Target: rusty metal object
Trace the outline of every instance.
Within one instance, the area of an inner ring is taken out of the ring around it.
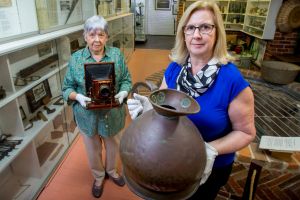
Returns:
[[[123,165],[123,169],[124,177],[129,188],[137,195],[145,199],[173,199],[186,199],[192,195],[197,189],[206,164],[206,154],[204,142],[197,128],[185,115],[198,113],[200,109],[198,104],[194,99],[179,91],[168,89],[154,91],[150,94],[149,99],[154,108],[146,112],[131,123],[124,133],[120,145],[120,154]]]

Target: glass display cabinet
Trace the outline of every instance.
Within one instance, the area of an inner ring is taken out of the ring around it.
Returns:
[[[76,137],[79,131],[73,119],[72,108],[63,101],[61,89],[63,80],[71,54],[86,45],[82,33],[83,24],[75,22],[61,26],[56,24],[52,26],[51,21],[42,28],[40,32],[24,36],[21,31],[22,38],[18,34],[14,40],[9,40],[5,37],[3,41],[0,40],[0,146],[0,199],[35,199],[51,176]],[[128,60],[134,49],[134,25],[132,13],[119,13],[111,17],[105,17],[108,22],[110,35],[108,44],[119,47]],[[96,14],[96,4],[93,2],[93,8],[82,4],[85,0],[80,0],[75,4],[80,7],[82,16],[81,20]],[[43,19],[37,19],[42,15],[36,15],[36,26]],[[11,0],[12,6],[17,2],[30,0]],[[51,4],[58,1],[44,1]],[[76,1],[63,1],[71,3]],[[121,8],[120,12],[126,12]],[[125,5],[121,2],[121,7]]]
[[[84,20],[91,16],[95,13],[95,5],[94,0],[72,0],[66,1],[50,0],[44,1],[46,0],[35,0],[37,15],[38,23],[40,32],[43,33],[59,29],[77,24],[83,24]]]
[[[147,20],[146,16],[146,4],[147,2],[143,0],[135,0],[134,4],[135,4],[134,12],[135,14],[135,41],[139,41],[144,42],[147,40],[146,35]]]

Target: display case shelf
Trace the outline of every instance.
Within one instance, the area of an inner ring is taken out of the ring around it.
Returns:
[[[245,19],[243,30],[243,32],[261,39],[269,40],[274,38],[275,30],[276,32],[276,27],[275,23],[276,17],[282,3],[282,0],[251,0],[247,2],[247,5]]]
[[[34,74],[37,75],[37,74],[41,76],[38,80],[30,82],[30,83],[25,86],[16,86],[16,91],[14,92],[10,92],[5,98],[0,101],[0,108],[4,106],[11,101],[16,98],[23,94],[27,91],[33,87],[46,80],[50,77],[57,73],[59,70],[60,69],[56,67],[56,68],[51,71],[50,69],[46,74],[44,70],[44,74],[39,72]]]
[[[283,0],[229,0],[225,1],[223,0],[219,0],[215,2],[217,2],[220,9],[226,30],[242,31],[247,34],[251,35],[260,39],[264,39],[268,40],[274,38],[276,27],[275,20]],[[186,0],[186,8],[196,0]],[[242,26],[233,24],[243,24]],[[254,30],[260,30],[256,32]]]
[[[6,54],[20,50],[32,46],[45,42],[55,39],[59,37],[73,33],[79,31],[83,29],[83,25],[81,24],[82,25],[78,25],[71,27],[70,27],[52,32],[47,33],[43,34],[39,34],[21,39],[16,39],[16,40],[0,44],[0,56]]]
[[[8,154],[10,155],[5,157],[1,160],[0,161],[0,172],[2,172],[4,168],[6,168],[23,150],[39,133],[48,123],[41,120],[33,122],[33,127],[30,129],[26,131],[23,132],[25,133],[21,133],[18,135],[23,135],[22,137],[20,136],[14,136],[9,138],[12,139],[20,139],[24,140],[20,144],[15,147],[17,148],[13,150]],[[44,115],[48,117],[48,121],[52,121],[58,114],[59,113],[63,111],[64,106],[50,106],[50,108],[55,108],[56,110],[54,113],[48,114],[44,111]]]
[[[255,15],[251,14],[246,14],[250,17],[254,17],[261,18],[266,18],[266,16]]]

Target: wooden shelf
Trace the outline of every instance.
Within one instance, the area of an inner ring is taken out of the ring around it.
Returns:
[[[66,28],[56,31],[43,34],[40,34],[9,42],[1,44],[0,45],[0,56],[6,54],[32,46],[37,45],[37,44],[52,40],[62,36],[66,35],[79,31],[83,29],[83,24],[75,26],[67,28]]]

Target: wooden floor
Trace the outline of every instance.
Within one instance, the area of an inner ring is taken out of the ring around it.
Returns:
[[[44,189],[38,198],[38,200],[51,200],[55,199],[72,200],[85,200],[94,199],[91,193],[91,189],[93,181],[93,178],[88,167],[88,163],[82,138],[79,136],[73,144],[61,164]],[[151,74],[167,67],[169,62],[168,55],[171,50],[147,49],[136,49],[130,59],[128,66],[132,76],[133,84],[137,81],[143,81],[145,77],[149,76]],[[110,180],[106,180],[104,187],[104,191],[101,199],[106,200],[138,200],[139,198],[129,190],[127,186],[119,187],[113,184]],[[131,121],[130,116],[127,116],[126,121],[126,127]]]

